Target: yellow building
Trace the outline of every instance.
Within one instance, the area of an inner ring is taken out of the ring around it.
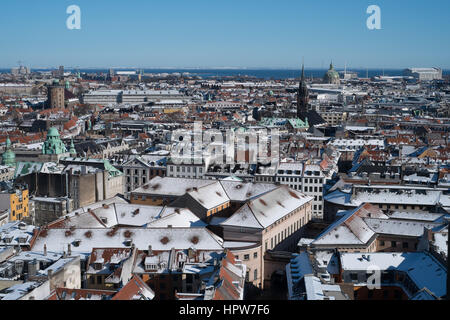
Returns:
[[[9,209],[10,213],[9,217],[9,221],[19,221],[29,216],[29,192],[27,188],[23,186],[16,186],[10,190],[4,191],[0,193],[0,211],[2,210]]]

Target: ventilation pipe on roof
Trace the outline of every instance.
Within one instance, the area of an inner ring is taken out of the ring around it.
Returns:
[[[48,255],[47,254],[47,247],[45,243],[44,245],[44,256]]]

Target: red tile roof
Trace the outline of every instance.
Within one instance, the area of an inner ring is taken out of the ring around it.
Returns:
[[[154,293],[148,285],[138,276],[134,275],[128,282],[111,300],[137,300],[135,299],[141,300],[141,298],[153,299]]]

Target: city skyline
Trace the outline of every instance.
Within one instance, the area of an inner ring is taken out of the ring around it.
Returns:
[[[424,3],[399,1],[394,3],[382,0],[373,3],[368,1],[337,3],[322,1],[316,4],[303,1],[280,1],[275,5],[270,1],[248,1],[241,3],[230,1],[223,3],[173,1],[166,3],[135,1],[133,5],[115,1],[64,1],[55,4],[48,1],[33,2],[27,1],[2,4],[3,9],[0,14],[2,30],[9,30],[2,35],[5,45],[0,55],[0,68],[9,68],[17,66],[19,61],[32,68],[51,68],[59,65],[87,68],[128,67],[145,68],[201,68],[298,69],[304,56],[306,68],[327,68],[331,60],[336,67],[380,69],[401,69],[409,67],[439,67],[445,70],[450,68],[450,43],[442,41],[450,29],[450,24],[445,16],[450,8],[448,1],[434,1],[431,6]],[[74,3],[81,8],[81,30],[70,30],[66,28],[67,13],[65,9]],[[381,30],[369,30],[366,26],[367,6],[377,4],[381,10]]]

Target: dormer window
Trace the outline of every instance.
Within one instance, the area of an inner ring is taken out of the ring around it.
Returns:
[[[156,271],[158,268],[157,264],[146,264],[145,267],[146,271]]]
[[[19,237],[18,240],[19,243],[26,243],[27,239],[26,237]]]
[[[5,243],[11,243],[13,239],[13,237],[5,237],[4,240]]]
[[[94,269],[97,270],[101,270],[103,267],[103,263],[99,262],[95,262],[97,263],[94,263]]]

